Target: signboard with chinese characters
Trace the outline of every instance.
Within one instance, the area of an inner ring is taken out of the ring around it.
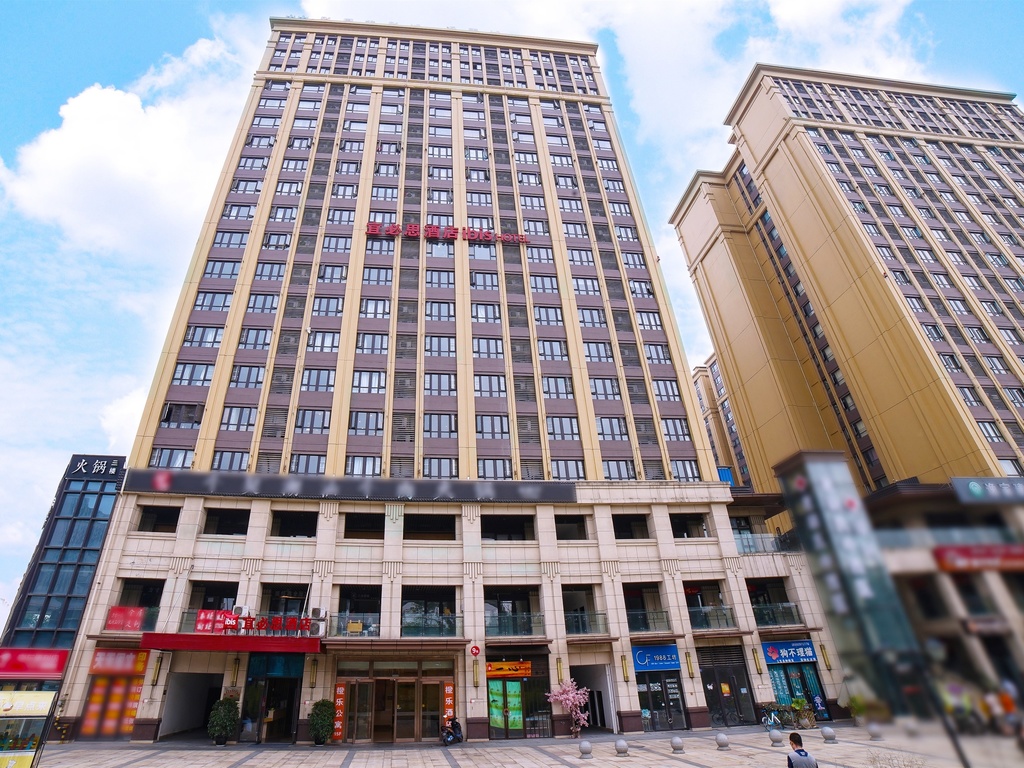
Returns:
[[[347,684],[338,680],[335,685],[335,693],[334,698],[335,710],[334,727],[332,739],[336,741],[340,741],[344,739],[345,733],[345,716],[347,700]]]
[[[70,651],[65,650],[16,648],[5,647],[0,649],[0,679],[24,679],[28,680],[45,679],[60,679],[67,662]]]
[[[80,455],[73,455],[65,476],[70,479],[114,479],[125,469],[125,458],[121,456],[98,455]]]
[[[397,223],[387,224],[380,222],[368,221],[365,232],[368,236],[387,237],[424,238],[430,240],[456,240],[460,239],[468,241],[487,242],[529,243],[527,236],[521,233],[497,232],[492,230],[463,227],[432,225],[408,224],[403,227]]]
[[[678,647],[674,644],[669,645],[637,646],[632,648],[633,663],[635,671],[639,672],[655,670],[680,670],[680,662],[678,652]]]
[[[0,755],[0,764],[5,768],[29,768],[32,764],[45,734],[47,718],[49,717],[56,698],[56,691],[2,691],[0,695]]]
[[[964,478],[953,477],[951,482],[958,499],[961,503],[966,505],[1014,504],[1024,502],[1024,478],[994,478],[990,477]]]
[[[532,661],[517,661],[515,662],[488,662],[486,665],[486,677],[493,678],[511,677],[515,678],[522,677],[529,677],[532,673]]]
[[[443,714],[442,723],[446,723],[450,720],[455,717],[455,685],[453,680],[446,680],[443,684]]]
[[[777,664],[811,662],[817,661],[815,649],[812,640],[798,640],[794,641],[762,642],[762,651],[767,664]]]
[[[999,545],[941,546],[934,549],[933,554],[940,570],[948,572],[972,572],[989,570],[1002,571],[1024,571],[1024,544],[1003,544]]]
[[[149,654],[149,650],[132,651],[117,649],[107,649],[99,648],[94,651],[93,657],[90,663],[89,674],[94,675],[102,674],[136,676],[145,674]]]

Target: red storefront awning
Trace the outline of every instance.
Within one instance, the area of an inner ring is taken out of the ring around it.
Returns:
[[[192,634],[144,632],[139,647],[143,649],[162,650],[185,650],[235,653],[248,652],[293,653],[319,653],[321,648],[320,637],[269,636],[222,634]]]

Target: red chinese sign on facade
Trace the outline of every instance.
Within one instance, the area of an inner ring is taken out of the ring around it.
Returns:
[[[460,239],[468,241],[488,242],[530,243],[527,236],[521,233],[497,232],[491,230],[462,227],[434,225],[407,224],[403,227],[398,224],[387,224],[371,221],[366,223],[366,234],[370,236],[389,237],[424,238],[430,240],[443,240],[452,241]]]
[[[142,631],[145,617],[146,609],[141,607],[113,606],[108,610],[107,618],[104,629],[111,631],[130,631],[137,632]]]
[[[96,649],[90,664],[89,673],[93,675],[123,675],[127,676],[144,675],[149,657],[149,650],[130,651],[111,649]]]
[[[312,627],[312,621],[309,617],[289,616],[238,616],[231,611],[203,609],[196,611],[195,632],[207,634],[249,634],[270,632],[275,633],[309,633]]]
[[[347,684],[343,682],[336,682],[334,704],[335,702],[335,711],[333,739],[337,741],[343,740],[344,736]]]
[[[948,572],[974,572],[987,570],[1004,571],[1024,571],[1024,545],[1020,544],[994,545],[942,546],[934,548],[933,553],[940,570]]]
[[[446,680],[443,684],[443,722],[446,723],[450,720],[455,717],[455,688],[454,681]]]

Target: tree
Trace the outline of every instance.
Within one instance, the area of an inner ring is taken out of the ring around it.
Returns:
[[[568,678],[557,689],[546,694],[547,700],[551,703],[556,703],[563,707],[570,716],[571,720],[570,728],[573,738],[578,738],[581,728],[589,724],[589,715],[582,710],[588,703],[589,688],[583,687],[578,687],[574,679]]]

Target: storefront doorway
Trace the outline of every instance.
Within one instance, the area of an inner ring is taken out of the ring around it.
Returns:
[[[301,654],[275,654],[253,653],[249,659],[246,683],[242,699],[239,741],[253,743],[294,743],[298,716],[298,702],[305,656]]]
[[[504,739],[525,738],[522,692],[523,685],[521,680],[488,679],[488,705],[489,739]]]
[[[683,692],[679,670],[678,648],[675,644],[652,646],[634,646],[632,650],[633,665],[635,670],[639,703],[644,731],[660,731],[688,728],[684,707]]]
[[[744,659],[742,646],[716,646],[708,648],[698,648],[697,653],[703,687],[712,726],[721,727],[756,723],[753,698]]]
[[[816,720],[830,720],[825,696],[816,667],[817,659],[813,642],[809,640],[796,640],[794,641],[778,641],[762,643],[762,652],[767,665],[775,699],[779,704],[787,706],[792,704],[792,699],[803,699],[814,712]]]
[[[545,695],[550,689],[547,662],[547,657],[543,656],[525,657],[518,661],[496,660],[488,659],[486,666],[488,701],[489,739],[511,739],[548,737],[552,735],[551,705]]]

